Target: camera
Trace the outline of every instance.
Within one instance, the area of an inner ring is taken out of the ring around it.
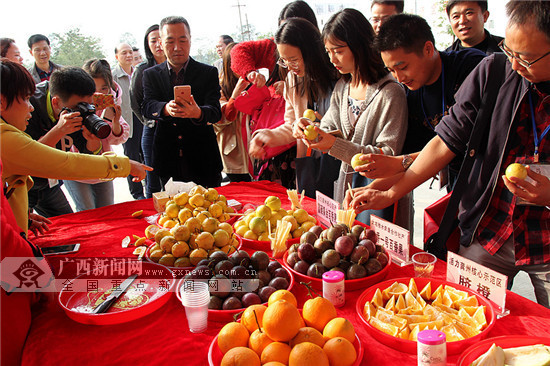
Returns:
[[[83,120],[83,124],[88,130],[99,138],[102,139],[106,138],[111,132],[111,126],[102,119],[96,115],[96,109],[94,105],[84,102],[79,102],[73,110],[66,108],[69,112],[79,112]]]

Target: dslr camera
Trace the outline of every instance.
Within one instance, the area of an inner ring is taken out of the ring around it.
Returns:
[[[84,102],[79,102],[74,109],[63,108],[70,112],[79,112],[83,120],[83,124],[88,130],[99,138],[102,139],[106,138],[111,132],[111,126],[102,119],[96,115],[96,109],[94,105]]]

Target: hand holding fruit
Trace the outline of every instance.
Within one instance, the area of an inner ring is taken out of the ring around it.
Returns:
[[[319,128],[315,128],[315,129],[318,133],[317,140],[317,142],[313,142],[308,140],[306,140],[306,145],[311,148],[323,151],[327,151],[331,149],[334,144],[335,140],[336,142],[336,137],[331,134],[328,133]]]
[[[529,166],[524,167],[522,164],[511,164],[506,170],[506,174],[502,176],[505,185],[513,194],[525,200],[530,203],[542,206],[546,206],[550,205],[550,178],[532,171]],[[532,179],[531,183],[525,180],[526,176]]]
[[[368,161],[355,167],[352,160],[352,167],[362,175],[370,179],[385,178],[403,172],[402,160],[402,156],[395,156],[380,154],[362,154],[364,160]]]

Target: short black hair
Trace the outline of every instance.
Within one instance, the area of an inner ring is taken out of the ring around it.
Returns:
[[[545,0],[525,1],[510,0],[506,5],[506,11],[509,18],[509,24],[523,25],[527,23],[533,23],[537,29],[546,35],[548,41],[550,41],[550,2]]]
[[[377,0],[376,0],[372,0],[371,5],[371,9],[376,4],[383,5],[394,6],[398,14],[399,14],[403,13],[404,9],[404,0],[398,1]]]
[[[379,52],[395,50],[399,48],[403,48],[405,52],[409,53],[413,52],[419,55],[422,55],[425,43],[429,41],[433,43],[435,48],[435,40],[430,27],[424,18],[416,15],[408,14],[400,14],[389,17],[387,21],[383,23],[375,40],[375,47]]]
[[[377,82],[389,73],[385,68],[379,52],[374,49],[373,42],[375,35],[374,31],[370,23],[361,12],[355,9],[347,8],[336,13],[328,20],[323,29],[322,36],[324,41],[331,40],[345,42],[353,55],[356,68],[357,79],[362,83],[372,84]],[[351,76],[348,74],[342,76],[346,80],[350,80]]]
[[[67,67],[53,72],[50,78],[49,85],[51,96],[57,96],[64,102],[68,101],[68,99],[75,95],[80,96],[89,96],[94,94],[96,87],[93,78],[85,71],[81,68],[75,67]]]
[[[134,52],[138,52],[139,50],[139,48],[135,46],[132,46],[132,51]]]
[[[32,47],[35,43],[37,43],[41,41],[46,41],[49,46],[50,44],[50,40],[45,35],[39,34],[35,34],[31,36],[30,36],[27,43],[30,50]]]
[[[220,35],[220,37],[225,45],[229,45],[230,43],[234,43],[234,41],[232,37],[228,35],[224,34],[225,35]]]
[[[468,1],[462,0],[449,0],[446,6],[446,10],[447,16],[449,16],[451,11],[454,6],[460,3],[466,2]],[[477,3],[481,9],[481,10],[484,14],[488,9],[488,1],[487,0],[483,1],[471,1]]]
[[[16,99],[24,99],[33,95],[35,91],[35,83],[29,72],[21,65],[6,58],[0,58],[0,78],[2,81],[0,84],[0,92],[2,96],[6,101],[6,108],[9,108]]]
[[[297,0],[289,3],[283,7],[279,15],[278,22],[279,26],[285,20],[292,17],[296,17],[305,19],[309,21],[317,28],[319,28],[315,13],[311,7],[306,2],[301,0]]]
[[[0,56],[2,57],[6,57],[8,51],[12,44],[15,43],[14,39],[8,38],[0,38]]]
[[[180,16],[169,16],[164,18],[163,18],[160,23],[160,31],[161,33],[164,26],[164,25],[171,24],[185,24],[190,35],[191,33],[190,27],[188,22],[184,17]]]

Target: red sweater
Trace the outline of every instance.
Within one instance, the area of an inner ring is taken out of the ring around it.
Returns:
[[[277,49],[273,39],[262,39],[264,40],[240,42],[231,51],[231,67],[233,71],[241,77],[246,78],[251,71],[255,71],[261,68],[268,68],[270,73],[273,71],[277,58]]]

